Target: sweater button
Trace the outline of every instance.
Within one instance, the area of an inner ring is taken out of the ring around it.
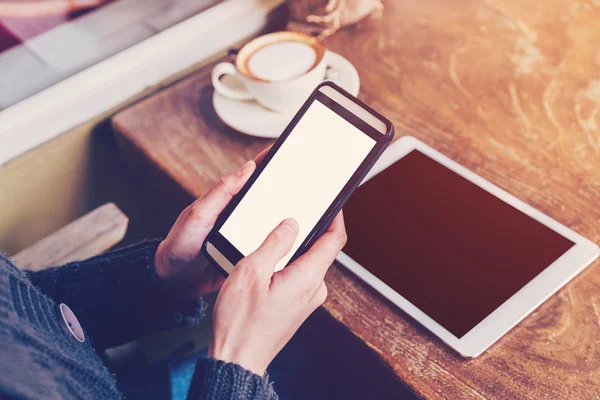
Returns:
[[[62,303],[58,306],[63,320],[68,331],[75,339],[81,343],[85,342],[85,336],[82,328],[74,313],[72,311],[66,304]]]

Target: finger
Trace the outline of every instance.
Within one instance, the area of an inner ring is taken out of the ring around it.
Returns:
[[[266,155],[268,153],[272,146],[269,146],[260,152],[254,159],[254,160],[257,166],[258,165],[262,162]]]
[[[309,285],[315,284],[323,280],[327,271],[345,244],[347,239],[342,210],[340,211],[327,230],[312,246],[309,250],[297,259],[289,266],[283,270],[278,272],[284,280],[288,279],[305,282]]]
[[[189,214],[188,216],[192,218],[200,228],[207,229],[211,229],[216,219],[231,200],[234,195],[238,193],[247,181],[256,167],[255,161],[249,161],[236,173],[223,178],[214,186],[209,191],[206,195],[196,201],[188,208]]]
[[[276,264],[286,255],[290,252],[298,235],[299,229],[297,222],[291,218],[283,221],[268,235],[259,248],[244,259],[240,263],[247,265],[241,267],[255,269],[254,273],[257,273],[264,277],[270,278],[273,274]]]
[[[340,210],[339,212],[330,225],[326,232],[337,232],[341,234],[346,234],[344,217],[343,214],[343,210]]]
[[[312,306],[313,310],[321,306],[326,300],[328,294],[328,290],[325,281],[321,281],[320,284],[310,300],[310,306]]]

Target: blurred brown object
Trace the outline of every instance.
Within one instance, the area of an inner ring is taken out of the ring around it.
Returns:
[[[43,17],[47,16],[68,14],[79,10],[98,6],[108,0],[49,0],[41,1],[0,1],[0,17],[27,18]]]
[[[355,23],[368,16],[373,15],[377,17],[381,15],[383,8],[382,0],[290,0],[289,4],[290,16],[290,29],[317,35],[322,39],[333,34],[338,30],[342,28]]]

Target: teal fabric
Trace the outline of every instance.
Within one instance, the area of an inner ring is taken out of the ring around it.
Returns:
[[[207,348],[201,351],[175,363],[170,366],[171,394],[171,400],[185,400],[189,390],[196,366],[198,360],[206,358],[207,354]]]

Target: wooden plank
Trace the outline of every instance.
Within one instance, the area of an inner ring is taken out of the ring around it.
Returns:
[[[47,267],[59,265],[78,260],[82,260],[102,253],[121,241],[125,234],[128,224],[128,219],[114,203],[107,203],[88,213],[59,230],[13,256],[12,259],[19,268],[30,270],[40,270]]]
[[[327,39],[327,46],[346,57],[357,67],[362,83],[360,98],[391,119],[397,128],[397,137],[409,134],[425,142],[533,206],[594,241],[600,242],[600,94],[598,40],[600,36],[600,8],[592,1],[553,0],[545,2],[541,13],[540,2],[496,0],[422,1],[387,1],[382,19],[366,20]],[[464,360],[337,264],[327,274],[329,298],[323,307],[377,353],[407,385],[423,398],[488,398],[493,399],[600,398],[600,262],[596,262],[477,359]],[[194,196],[201,196],[222,175],[231,172],[271,142],[239,134],[220,123],[212,107],[209,68],[115,116],[113,122],[124,149],[129,147],[139,152]]]

